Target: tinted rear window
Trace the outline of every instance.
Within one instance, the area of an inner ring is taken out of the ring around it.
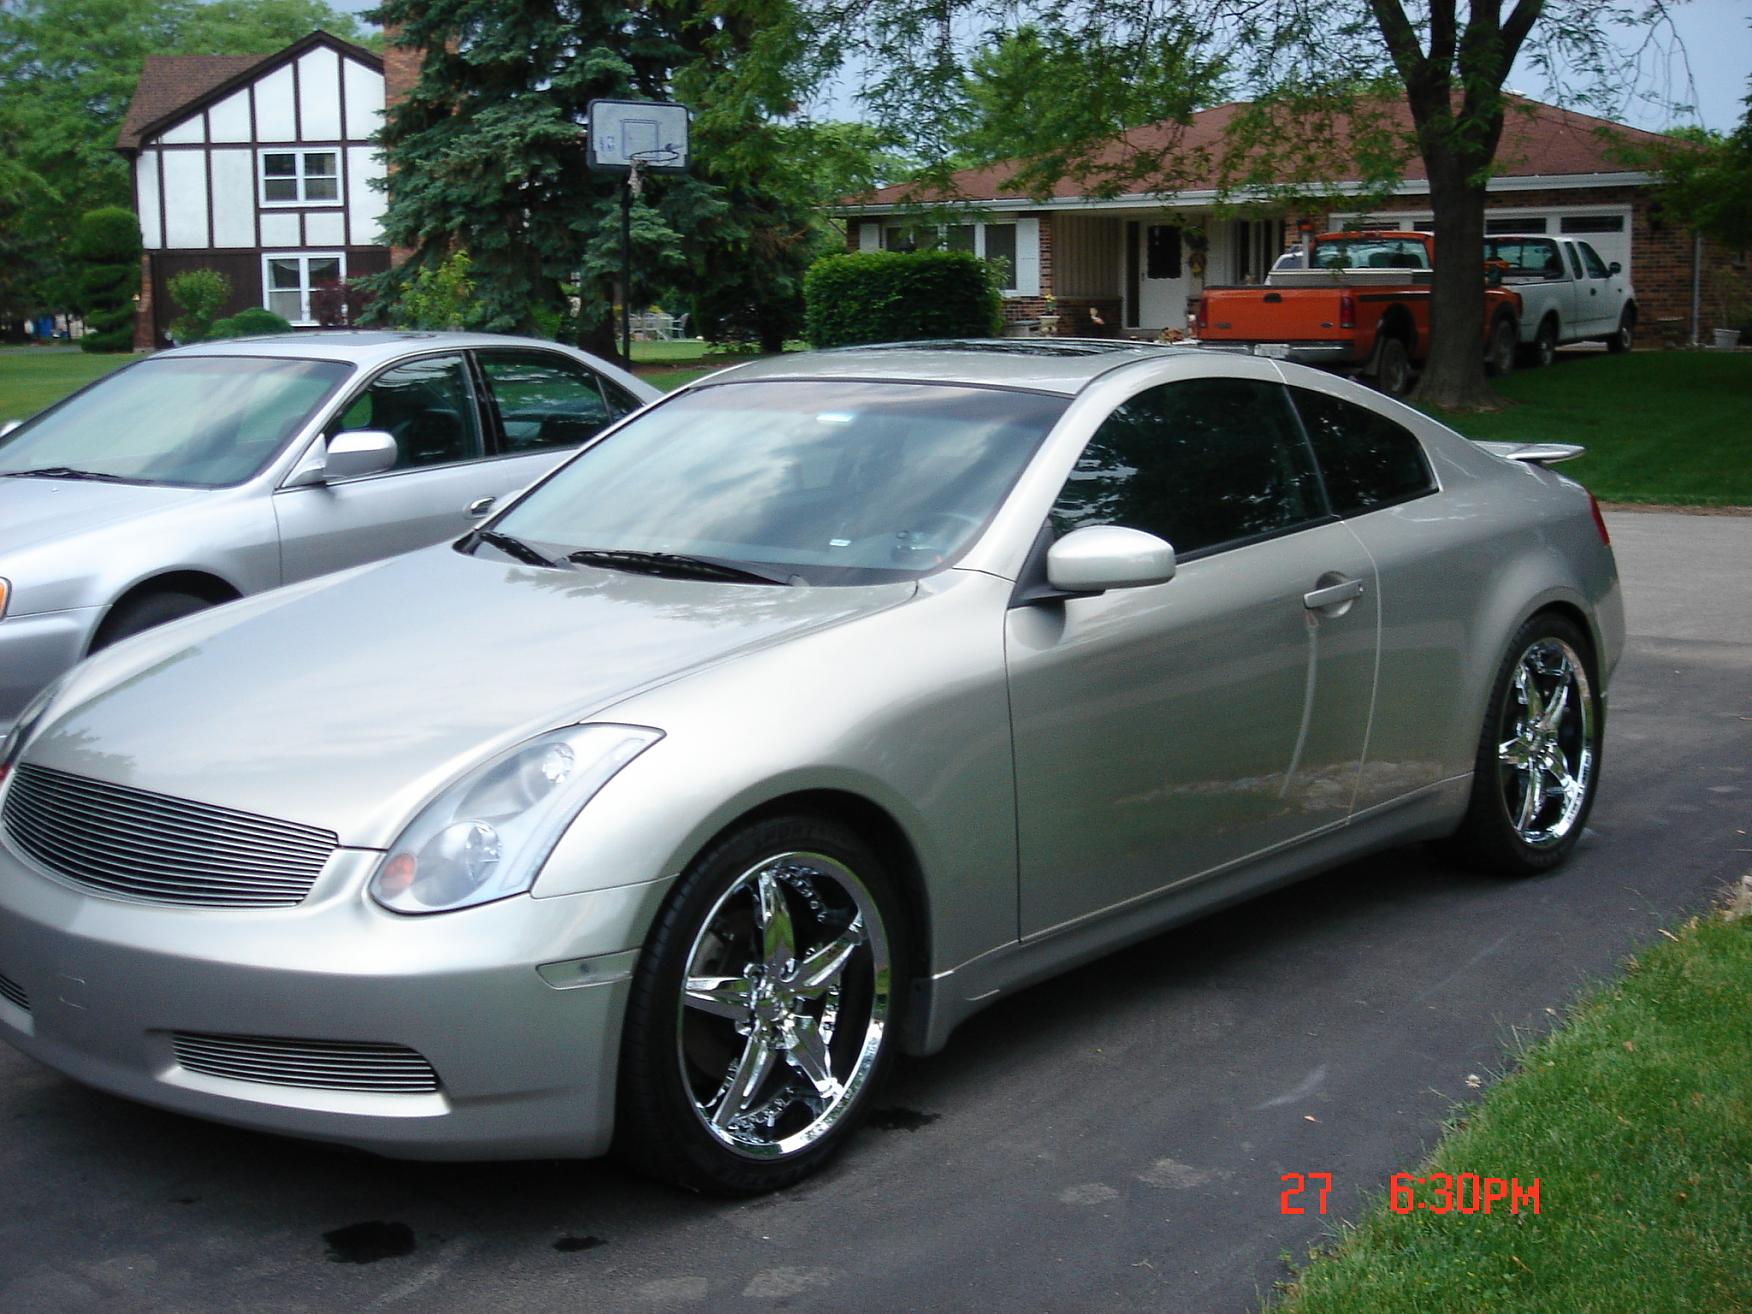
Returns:
[[[1435,482],[1419,441],[1409,430],[1374,411],[1328,395],[1294,387],[1290,392],[1309,436],[1323,474],[1332,511],[1342,516],[1352,516],[1435,492]]]

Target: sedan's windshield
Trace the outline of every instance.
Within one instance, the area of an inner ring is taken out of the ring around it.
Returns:
[[[142,482],[212,487],[236,484],[258,472],[353,370],[345,363],[272,358],[228,357],[160,357],[117,372],[0,439],[0,475],[28,471],[71,473]]]
[[[958,557],[987,523],[1067,402],[1064,398],[986,388],[896,383],[759,381],[712,386],[675,398],[589,448],[496,523],[495,528],[558,559],[583,550],[586,564],[615,565],[604,553],[659,553],[759,566],[810,584],[853,584],[919,577]]]

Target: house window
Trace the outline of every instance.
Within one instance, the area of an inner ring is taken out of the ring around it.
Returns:
[[[263,205],[324,204],[339,204],[338,152],[332,151],[268,151],[260,154],[261,197]]]
[[[1017,226],[1014,222],[941,225],[885,226],[882,231],[882,248],[891,251],[920,251],[942,249],[971,252],[989,261],[1002,261],[1005,274],[1003,291],[1014,293],[1018,290]]]
[[[316,322],[310,306],[311,291],[329,281],[341,282],[345,276],[344,255],[337,253],[295,253],[263,256],[265,307],[294,324],[310,325]]]

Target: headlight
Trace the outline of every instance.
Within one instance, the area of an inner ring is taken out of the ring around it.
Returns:
[[[586,724],[549,732],[508,750],[454,782],[417,815],[385,855],[368,887],[375,901],[397,913],[420,914],[460,909],[526,892],[567,826],[590,799],[623,767],[663,736],[653,728],[612,724]]]
[[[10,582],[0,577],[0,619],[5,618],[11,590]]]
[[[64,680],[58,679],[40,692],[25,708],[16,723],[0,742],[0,782],[4,781],[51,704],[62,688]]]

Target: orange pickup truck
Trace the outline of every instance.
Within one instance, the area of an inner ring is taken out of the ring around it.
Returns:
[[[1310,267],[1274,268],[1263,286],[1209,288],[1200,299],[1197,317],[1198,338],[1205,344],[1371,376],[1381,389],[1398,396],[1410,387],[1413,369],[1427,357],[1434,249],[1430,234],[1415,232],[1367,231],[1322,234],[1312,243]],[[1481,341],[1490,371],[1501,374],[1512,368],[1519,334],[1520,298],[1514,291],[1494,286],[1487,289]],[[1278,265],[1302,263],[1286,256]]]

